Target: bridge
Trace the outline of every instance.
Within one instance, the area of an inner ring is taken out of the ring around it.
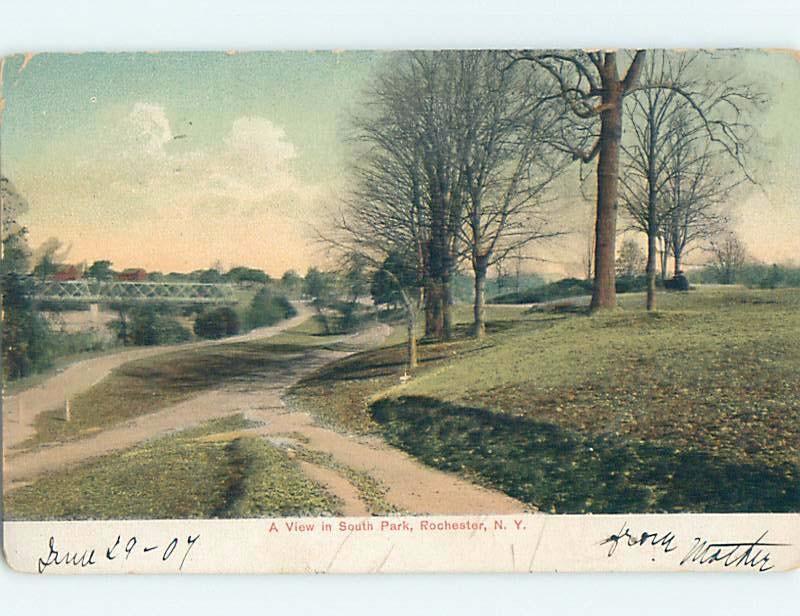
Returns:
[[[67,281],[51,281],[36,282],[33,296],[36,301],[73,302],[91,304],[120,303],[137,303],[210,304],[233,304],[237,302],[233,285],[189,282],[144,282],[83,280]]]

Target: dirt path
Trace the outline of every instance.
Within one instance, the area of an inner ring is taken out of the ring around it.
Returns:
[[[522,503],[500,492],[483,488],[453,475],[425,466],[403,452],[388,445],[378,437],[357,437],[340,433],[315,425],[312,417],[306,413],[291,412],[282,407],[254,409],[245,416],[263,422],[264,426],[253,431],[265,436],[290,433],[297,433],[309,440],[305,447],[332,455],[336,461],[355,470],[365,472],[388,488],[384,499],[402,510],[414,514],[508,514],[531,510]]]
[[[36,386],[7,397],[3,397],[3,415],[2,430],[3,451],[7,452],[12,448],[35,434],[34,421],[39,414],[63,406],[66,400],[91,387],[107,376],[116,367],[131,361],[176,350],[181,350],[271,337],[300,324],[310,316],[311,310],[303,304],[296,303],[297,316],[270,327],[259,328],[242,335],[218,340],[210,340],[174,345],[139,348],[85,360],[72,364]]]
[[[272,441],[293,441],[286,436],[299,434],[305,448],[331,456],[337,464],[369,475],[382,483],[387,490],[384,500],[403,511],[420,514],[499,514],[525,511],[530,508],[504,494],[477,486],[455,476],[423,465],[403,452],[388,445],[377,437],[359,437],[341,433],[316,425],[310,413],[290,411],[281,399],[290,385],[325,364],[354,352],[316,349],[289,359],[271,378],[269,383],[224,387],[82,439],[13,455],[7,460],[4,469],[4,492],[24,484],[49,471],[84,462],[88,459],[130,447],[147,440],[200,424],[208,420],[240,413],[260,425],[246,431]],[[300,466],[308,476],[323,485],[342,500],[344,515],[367,515],[372,513],[361,499],[358,491],[344,474],[320,465],[303,462]],[[349,349],[367,348],[378,343],[388,335],[389,327],[377,325],[345,340]]]

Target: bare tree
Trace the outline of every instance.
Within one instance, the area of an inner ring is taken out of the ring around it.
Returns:
[[[725,215],[720,209],[734,190],[747,179],[730,160],[726,151],[715,147],[696,126],[692,127],[686,114],[680,113],[673,120],[672,143],[668,160],[668,183],[664,198],[668,205],[668,212],[662,224],[662,233],[665,241],[667,254],[673,256],[675,276],[682,270],[682,258],[697,244],[718,234],[727,222]]]
[[[463,257],[471,264],[474,276],[473,332],[476,337],[485,336],[485,282],[489,268],[513,253],[518,254],[530,243],[557,235],[543,208],[543,193],[557,175],[562,172],[569,162],[565,155],[551,148],[552,135],[563,118],[561,106],[553,104],[546,88],[553,89],[536,75],[516,67],[508,67],[505,55],[497,52],[462,52],[471,56],[472,78],[464,82],[465,89],[455,102],[459,105],[465,128],[459,136],[461,144],[458,149],[464,153],[462,166],[466,184],[465,220],[460,230]]]
[[[717,274],[719,282],[723,284],[734,284],[738,274],[745,263],[747,256],[746,248],[733,231],[722,232],[717,238],[711,240],[710,244],[710,248],[714,258],[713,266]]]
[[[361,211],[360,218],[370,211],[382,220],[373,223],[389,243],[402,245],[401,253],[416,245],[418,263],[423,273],[426,334],[439,339],[450,339],[452,332],[451,302],[451,280],[458,263],[465,202],[467,197],[463,147],[465,134],[464,97],[473,90],[478,54],[459,52],[411,52],[398,55],[377,78],[375,85],[366,95],[366,115],[357,120],[358,139],[371,159],[357,170],[359,188],[353,203]]]
[[[655,309],[657,246],[658,237],[662,234],[662,219],[669,214],[665,207],[668,202],[662,197],[669,178],[667,162],[670,154],[672,118],[685,103],[672,89],[646,88],[634,92],[631,96],[625,114],[631,128],[632,138],[623,141],[623,149],[620,199],[635,228],[647,235],[647,258],[645,270],[647,279],[646,310]],[[688,55],[672,56],[663,51],[649,53],[641,80],[645,84],[679,80],[695,57]]]
[[[594,287],[591,305],[592,310],[612,308],[616,305],[615,283],[616,229],[619,171],[619,157],[623,126],[623,100],[637,85],[646,55],[644,50],[636,51],[621,77],[618,65],[618,54],[614,51],[528,51],[511,53],[515,61],[528,61],[547,73],[557,83],[562,100],[578,121],[587,124],[554,143],[576,159],[588,164],[597,157],[597,201],[595,231]],[[599,119],[599,135],[593,131],[594,122]]]
[[[680,262],[687,245],[718,230],[719,217],[715,208],[735,187],[749,178],[746,168],[745,152],[753,131],[747,119],[761,98],[754,93],[751,85],[727,80],[724,86],[698,78],[697,72],[704,67],[705,54],[655,51],[648,56],[640,88],[632,94],[626,112],[633,137],[623,143],[624,169],[621,179],[621,199],[636,228],[644,232],[648,237],[647,288],[647,310],[654,310],[658,239],[662,238],[662,275],[665,276],[668,253],[675,258],[675,275],[681,271]],[[718,139],[708,128],[708,118],[715,115],[725,139]],[[726,108],[716,113],[720,105]]]
[[[592,310],[614,307],[616,302],[614,269],[616,225],[620,170],[620,153],[623,131],[623,104],[625,97],[637,90],[669,90],[679,97],[703,127],[708,139],[724,150],[744,169],[744,145],[748,140],[741,138],[747,127],[742,118],[751,104],[760,102],[762,97],[747,87],[741,87],[732,79],[714,80],[696,78],[683,84],[669,79],[639,83],[647,52],[640,50],[628,54],[627,68],[621,77],[617,51],[576,51],[533,51],[511,52],[512,62],[526,61],[550,76],[558,86],[564,104],[573,114],[576,126],[554,145],[562,148],[578,160],[587,163],[597,157],[597,196],[595,264],[595,282],[591,305]],[[599,130],[594,128],[599,119]]]
[[[377,79],[375,87],[367,94],[366,114],[357,120],[358,141],[364,148],[355,172],[357,186],[350,204],[349,226],[351,230],[371,228],[370,236],[379,238],[394,254],[413,255],[424,286],[426,334],[441,340],[451,338],[451,279],[460,261],[469,261],[475,275],[474,332],[480,337],[485,331],[485,280],[490,266],[533,241],[554,235],[546,226],[541,207],[543,190],[568,163],[564,153],[551,149],[552,134],[564,112],[556,97],[539,92],[541,78],[519,67],[509,67],[506,54],[492,51],[411,52],[397,57]]]

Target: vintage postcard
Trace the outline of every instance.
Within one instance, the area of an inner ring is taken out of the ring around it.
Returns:
[[[779,50],[532,50],[22,54],[0,60],[2,240],[2,533],[4,557],[13,569],[36,574],[278,572],[780,571],[800,566],[800,114],[800,56]]]

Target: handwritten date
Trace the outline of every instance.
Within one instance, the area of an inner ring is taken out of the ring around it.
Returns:
[[[182,569],[191,550],[200,538],[200,534],[193,536],[189,534],[185,541],[175,537],[163,544],[153,543],[146,543],[136,536],[131,536],[124,539],[122,535],[118,535],[113,543],[103,549],[91,548],[71,551],[65,550],[56,544],[55,536],[51,536],[48,545],[48,553],[38,559],[38,571],[41,575],[51,566],[61,567],[70,566],[80,568],[87,568],[95,566],[104,558],[108,561],[113,561],[119,558],[126,560],[132,557],[144,555],[151,558],[160,557],[162,562],[170,561],[179,547],[178,554],[175,559],[182,555],[178,569]]]

